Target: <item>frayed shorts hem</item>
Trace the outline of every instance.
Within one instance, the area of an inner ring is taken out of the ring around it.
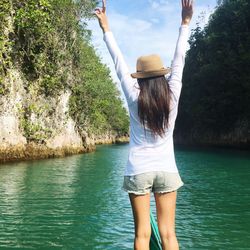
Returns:
[[[184,185],[184,183],[181,183],[180,185],[174,188],[165,190],[158,190],[152,191],[155,193],[161,193],[159,194],[174,192],[176,191]]]
[[[124,188],[122,188],[123,190],[124,191],[128,193],[128,194],[141,195],[145,195],[150,193],[150,190],[146,192],[140,192],[128,190]]]

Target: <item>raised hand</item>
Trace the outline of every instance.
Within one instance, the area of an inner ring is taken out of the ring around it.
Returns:
[[[106,13],[106,0],[102,0],[102,8],[99,8],[95,9],[95,15],[97,16],[99,23],[99,24],[102,29],[104,33],[108,31],[109,31],[109,27],[108,20]]]
[[[191,21],[193,14],[193,0],[182,0],[182,24],[189,25],[190,21]]]

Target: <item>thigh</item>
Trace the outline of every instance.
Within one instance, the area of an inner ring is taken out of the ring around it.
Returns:
[[[150,225],[150,193],[148,193],[144,195],[137,195],[130,193],[129,196],[133,212],[135,228],[135,233],[136,235],[140,234],[149,233],[148,230],[149,232],[151,228]]]
[[[175,192],[163,193],[154,193],[156,203],[157,217],[159,229],[163,234],[167,234],[170,232],[174,232],[175,230],[175,215],[176,205],[177,191],[173,191]]]

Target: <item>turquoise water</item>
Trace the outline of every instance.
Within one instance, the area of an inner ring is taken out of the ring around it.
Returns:
[[[97,249],[132,249],[133,243],[133,228],[132,213],[127,195],[121,188],[124,168],[128,152],[128,145],[115,145],[111,146],[99,146],[96,152],[82,155],[78,155],[64,158],[0,165],[0,249],[82,249],[86,250]],[[209,149],[184,149],[178,148],[176,152],[177,163],[185,185],[180,190],[178,196],[176,227],[181,249],[241,250],[250,249],[250,153],[233,150]],[[154,212],[153,202],[152,207]]]

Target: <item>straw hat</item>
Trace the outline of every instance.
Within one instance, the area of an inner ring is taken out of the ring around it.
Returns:
[[[163,65],[163,63],[159,55],[154,54],[152,55],[146,56],[142,56],[137,59],[137,64],[136,69],[137,67],[137,72],[130,75],[134,78],[148,78],[158,76],[163,76],[169,73],[170,72],[170,68],[165,68]]]

